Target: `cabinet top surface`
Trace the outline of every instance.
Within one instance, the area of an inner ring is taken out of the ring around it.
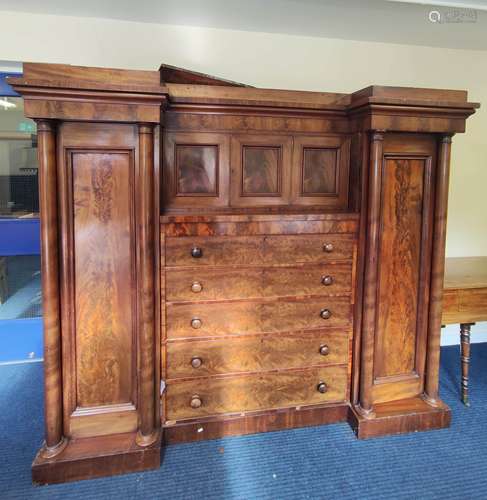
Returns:
[[[430,107],[455,108],[472,113],[479,105],[475,103],[469,103],[467,99],[467,91],[379,86],[369,86],[352,94],[287,90],[260,89],[163,64],[159,71],[147,71],[84,67],[58,64],[24,63],[22,78],[10,78],[9,82],[24,96],[33,88],[42,89],[46,95],[63,89],[70,92],[114,92],[119,94],[144,95],[178,104],[190,103],[195,104],[263,106],[339,111],[355,110],[367,105],[413,106]]]
[[[445,278],[444,289],[451,289],[482,288],[487,288],[487,256],[481,257],[472,257],[450,258],[446,259]]]

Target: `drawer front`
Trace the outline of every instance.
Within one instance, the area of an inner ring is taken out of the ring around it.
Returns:
[[[338,330],[332,333],[324,331],[310,333],[255,336],[228,339],[181,342],[172,342],[167,345],[167,378],[172,379],[177,378],[202,377],[222,374],[280,369],[287,368],[303,368],[311,366],[331,364],[346,364],[348,360],[348,330]]]
[[[333,234],[329,235],[307,235],[281,236],[209,237],[167,237],[166,242],[165,264],[169,266],[246,265],[274,265],[304,263],[319,263],[337,259],[351,259],[353,254],[354,236],[346,234],[342,235]]]
[[[194,301],[228,299],[240,299],[264,297],[285,296],[330,295],[351,292],[352,269],[351,264],[320,264],[322,265],[264,268],[255,268],[237,269],[233,268],[217,270],[201,269],[172,269],[166,271],[166,301]]]
[[[351,319],[351,304],[349,298],[329,297],[308,299],[279,299],[272,301],[227,302],[209,303],[167,304],[167,338],[208,337],[239,334],[283,332],[297,330],[316,329],[331,326],[349,326]],[[329,311],[329,317],[322,318],[322,310],[325,317]]]
[[[332,367],[314,368],[303,370],[276,372],[205,379],[182,380],[168,383],[166,395],[167,419],[172,420],[188,419],[221,414],[227,414],[306,405],[320,404],[345,401],[347,394],[347,366],[334,366]],[[318,390],[319,384],[325,384],[323,393]]]

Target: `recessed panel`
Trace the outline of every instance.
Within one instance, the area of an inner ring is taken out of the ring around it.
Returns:
[[[424,182],[426,162],[425,158],[387,158],[384,163],[382,174],[382,200],[381,231],[379,252],[378,299],[376,346],[374,370],[376,379],[405,375],[414,375],[416,371],[416,345],[418,334],[418,319],[420,292],[420,279],[423,220]]]
[[[71,153],[73,201],[74,269],[74,306],[77,395],[76,407],[81,408],[128,403],[132,402],[134,368],[133,363],[134,300],[132,295],[134,288],[134,266],[132,236],[134,230],[132,211],[133,162],[130,152],[80,152]]]
[[[229,148],[230,139],[229,135],[203,132],[188,133],[184,132],[166,132],[163,137],[163,154],[164,158],[162,187],[163,191],[162,206],[166,209],[191,209],[209,207],[219,207],[228,206],[229,196],[229,177],[230,173]]]
[[[242,196],[280,196],[280,178],[281,177],[280,148],[272,148],[249,146],[243,146],[243,160],[242,191]]]
[[[292,137],[262,134],[242,134],[231,137],[231,207],[246,207],[275,206],[289,204],[290,198],[291,179]]]
[[[329,194],[333,195],[337,193],[337,149],[333,148],[304,148],[303,153],[303,164],[302,193],[305,195],[317,196]]]
[[[177,196],[218,196],[218,146],[214,145],[178,145],[176,147],[176,168]]]
[[[350,137],[337,135],[323,136],[294,136],[292,175],[292,205],[319,207],[326,207],[332,209],[345,209],[348,204],[350,157]]]

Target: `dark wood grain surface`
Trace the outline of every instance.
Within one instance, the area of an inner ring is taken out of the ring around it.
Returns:
[[[134,372],[133,360],[131,356],[134,315],[131,296],[125,292],[134,286],[132,245],[133,201],[130,187],[133,171],[133,159],[128,152],[75,152],[71,158],[73,185],[74,246],[78,249],[74,255],[74,271],[76,278],[74,291],[75,303],[77,386],[77,404],[79,408],[131,402]],[[105,251],[97,252],[102,245]]]
[[[212,265],[272,265],[302,263],[324,263],[339,260],[349,260],[353,257],[354,240],[353,236],[345,235],[325,234],[327,235],[309,235],[305,237],[295,236],[280,236],[276,235],[268,236],[238,237],[182,237],[166,239],[166,266],[185,266],[196,267]],[[191,250],[196,247],[202,249],[202,255],[199,259],[192,257]],[[324,249],[326,245],[331,245],[328,252]]]
[[[41,449],[40,454],[44,456],[52,456],[61,451],[65,442],[63,427],[62,349],[61,321],[59,278],[60,262],[59,249],[57,179],[57,169],[56,152],[57,148],[55,123],[47,121],[37,122],[38,134],[39,185],[39,196],[41,220],[40,228],[41,232],[41,270],[43,305],[44,350],[45,432],[45,449]]]
[[[166,399],[168,409],[167,414],[167,420],[178,420],[220,414],[240,413],[246,411],[259,410],[310,404],[321,404],[331,402],[342,402],[346,399],[347,379],[347,366],[336,367],[311,368],[307,370],[271,372],[250,375],[181,381],[175,381],[168,384]],[[203,404],[197,408],[192,408],[190,404],[193,396],[198,396]],[[325,393],[320,393],[317,389],[317,385],[324,382],[328,388]]]
[[[232,136],[231,143],[231,206],[237,207],[256,206],[285,205],[290,203],[291,187],[292,137],[266,134],[255,135],[250,134]]]
[[[378,322],[376,333],[376,360],[374,372],[376,378],[393,376],[412,372],[415,368],[416,330],[419,298],[418,294],[421,250],[422,223],[421,219],[423,208],[425,168],[425,159],[390,158],[384,162],[382,177],[382,198],[383,210],[379,251],[378,291],[379,295]],[[389,300],[392,289],[395,293],[393,301]]]
[[[351,305],[350,298],[334,297],[300,299],[294,298],[282,298],[278,299],[205,303],[173,304],[167,304],[167,334],[169,338],[214,337],[228,335],[255,333],[280,332],[308,329],[318,329],[327,326],[339,326],[348,327],[351,323]],[[329,310],[331,315],[328,319],[324,319],[319,315],[323,309]],[[197,328],[192,327],[192,319],[199,319],[202,325]]]
[[[265,214],[247,213],[239,215],[182,215],[162,216],[161,221],[164,225],[160,228],[168,237],[185,236],[246,236],[263,234],[268,235],[292,235],[356,233],[358,228],[358,217],[352,213],[333,213],[329,214],[294,212],[277,215],[273,213]]]
[[[317,365],[340,364],[348,364],[349,329],[344,328],[322,330],[318,332],[290,333],[280,333],[278,337],[271,335],[243,337],[228,339],[185,342],[171,342],[167,344],[167,373],[169,378],[200,377],[229,373],[248,372],[289,368],[299,368]],[[196,358],[202,363],[193,367],[191,361]]]
[[[173,268],[166,270],[167,302],[243,299],[261,297],[324,295],[331,295],[351,293],[352,285],[352,263],[339,264],[301,265],[280,267],[218,268],[177,269]]]

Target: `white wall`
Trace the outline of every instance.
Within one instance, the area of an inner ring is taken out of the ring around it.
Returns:
[[[0,60],[68,63],[82,65],[143,69],[157,69],[161,62],[189,68],[262,87],[326,91],[351,92],[371,84],[467,89],[471,100],[482,102],[483,108],[467,121],[467,134],[454,137],[447,243],[447,256],[464,256],[487,255],[487,52],[446,49],[273,34],[128,22],[102,19],[38,15],[0,11]],[[474,331],[487,334],[487,324],[476,326]]]

